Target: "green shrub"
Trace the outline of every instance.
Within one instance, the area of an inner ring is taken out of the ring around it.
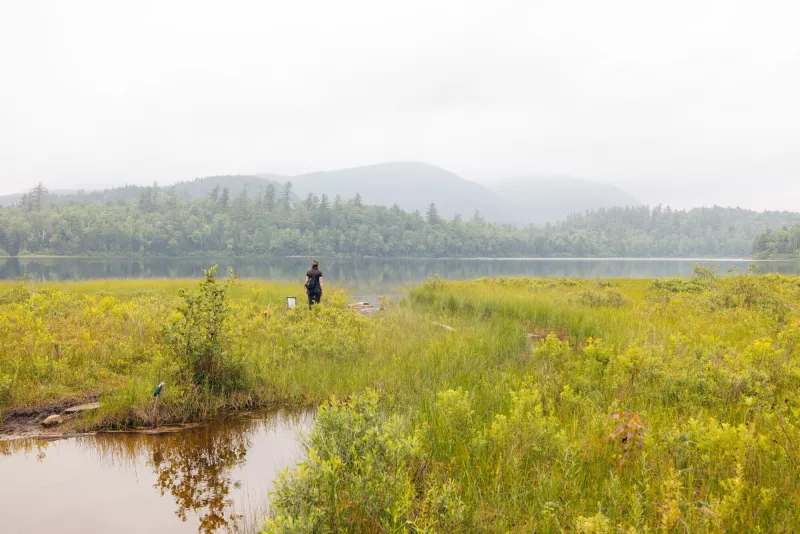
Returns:
[[[32,292],[30,288],[26,286],[24,278],[19,278],[11,288],[1,293],[0,294],[0,305],[6,305],[14,303],[19,303],[31,298]]]
[[[689,279],[675,277],[662,279],[653,280],[650,285],[650,289],[657,291],[669,293],[700,293],[713,287],[718,279],[719,266],[713,266],[695,265],[693,268],[693,276]]]
[[[696,278],[689,279],[681,278],[654,279],[650,285],[650,289],[668,293],[696,293],[704,291],[708,288],[708,284]]]
[[[236,282],[236,277],[231,273],[223,285],[218,283],[215,276],[217,265],[208,270],[204,270],[204,279],[194,291],[182,287],[179,294],[183,301],[178,308],[178,312],[163,329],[164,339],[174,352],[185,361],[191,373],[195,384],[207,384],[216,390],[235,384],[239,370],[239,365],[235,360],[231,351],[234,339],[231,329],[231,315],[226,299],[229,289]]]
[[[401,416],[387,416],[379,409],[377,392],[369,390],[347,402],[333,401],[319,409],[315,427],[305,445],[307,457],[294,472],[284,472],[280,477],[273,494],[270,516],[265,529],[266,533],[327,532],[343,532],[362,531],[370,524],[375,531],[388,532],[406,531],[409,519],[421,504],[417,497],[421,489],[416,486],[415,469],[422,457],[420,438]],[[433,521],[438,513],[444,513],[446,519],[451,518],[451,506],[442,506],[442,498],[453,500],[440,489],[432,493],[426,501],[427,521]]]

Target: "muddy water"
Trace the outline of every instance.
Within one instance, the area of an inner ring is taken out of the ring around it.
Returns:
[[[267,511],[268,498],[277,473],[301,459],[300,433],[309,431],[313,423],[313,413],[254,413],[245,418],[230,419],[175,433],[162,435],[108,434],[52,441],[22,440],[0,443],[0,532],[5,534],[76,533],[181,533],[254,532]]]

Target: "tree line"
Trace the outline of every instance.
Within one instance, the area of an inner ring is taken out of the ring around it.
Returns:
[[[659,206],[602,209],[576,214],[559,223],[521,228],[488,222],[478,213],[444,219],[432,203],[424,213],[365,204],[359,194],[349,200],[311,194],[298,203],[289,182],[278,187],[271,185],[251,196],[246,189],[234,196],[224,187],[215,187],[205,198],[184,199],[171,187],[126,187],[131,193],[124,198],[102,202],[67,202],[52,197],[41,183],[14,206],[0,209],[0,254],[162,256],[198,255],[273,256],[307,255],[405,257],[746,257],[754,253],[754,241],[774,229],[800,221],[800,214],[788,212],[757,212],[736,208],[717,207],[676,210]]]
[[[795,223],[790,226],[786,225],[775,229],[765,231],[757,236],[754,247],[754,257],[758,259],[800,259],[800,223]]]

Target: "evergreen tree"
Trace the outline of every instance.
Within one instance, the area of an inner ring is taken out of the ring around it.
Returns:
[[[19,203],[23,208],[25,212],[30,212],[32,209],[32,204],[31,200],[30,195],[29,193],[26,193],[21,196]]]
[[[310,211],[316,211],[319,201],[319,199],[312,193],[308,193],[307,198],[302,202],[305,208]]]
[[[169,188],[167,195],[167,207],[172,216],[174,221],[177,215],[178,199],[176,189],[174,185]]]
[[[245,186],[242,191],[233,202],[233,214],[239,222],[246,220],[249,216],[250,206],[251,203],[248,194],[247,187]]]
[[[40,182],[29,192],[28,197],[30,202],[33,210],[37,211],[41,211],[44,206],[46,197],[48,193],[48,189],[44,186],[42,182]]]
[[[153,192],[152,188],[147,187],[141,189],[140,193],[139,204],[139,208],[141,212],[146,213],[150,213],[155,208],[155,204],[153,202]]]
[[[438,211],[434,203],[430,203],[430,204],[426,212],[426,219],[429,224],[434,225],[439,223],[439,218]]]
[[[276,191],[274,185],[270,183],[267,185],[265,194],[263,199],[263,203],[265,211],[270,212],[274,210],[276,203]]]
[[[290,210],[291,206],[292,185],[292,181],[285,182],[281,196],[281,204],[286,211]]]
[[[323,226],[330,224],[330,216],[331,206],[329,201],[327,195],[323,194],[320,201],[317,211],[317,224]]]

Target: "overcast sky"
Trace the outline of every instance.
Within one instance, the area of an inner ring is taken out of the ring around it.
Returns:
[[[423,161],[445,167],[468,179],[486,183],[517,175],[556,174],[592,178],[623,186],[644,202],[687,206],[713,203],[800,211],[800,2],[792,1],[519,1],[247,1],[209,2],[194,0],[78,1],[0,0],[0,193],[18,192],[41,180],[51,189],[160,181],[164,184],[206,175],[263,172],[298,173],[398,160]]]

